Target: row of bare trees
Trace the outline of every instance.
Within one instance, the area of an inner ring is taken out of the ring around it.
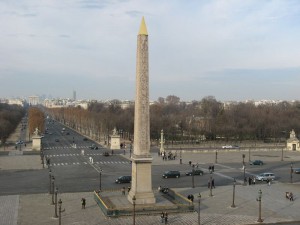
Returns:
[[[5,143],[10,134],[14,131],[20,122],[22,118],[25,114],[25,111],[23,107],[16,105],[10,105],[2,103],[0,103],[0,137],[1,143]]]
[[[28,122],[29,134],[32,134],[35,130],[37,127],[40,132],[44,132],[45,126],[45,117],[44,113],[40,108],[36,107],[30,107],[28,111]]]
[[[175,142],[193,141],[222,139],[226,141],[233,140],[253,140],[276,141],[285,140],[288,136],[290,130],[300,131],[300,102],[291,103],[287,102],[282,102],[278,104],[266,104],[257,106],[253,103],[240,103],[225,105],[211,96],[206,97],[199,101],[194,101],[190,104],[181,102],[179,97],[171,95],[165,98],[159,98],[155,103],[150,106],[150,118],[151,140],[158,140],[160,137],[160,133],[163,128],[167,140],[171,140]],[[80,108],[70,108],[48,109],[48,113],[56,119],[78,131],[98,140],[105,139],[115,126],[125,137],[131,138],[133,134],[134,122],[134,105],[123,110],[117,100],[110,103],[112,104],[96,103],[91,103],[87,110]]]

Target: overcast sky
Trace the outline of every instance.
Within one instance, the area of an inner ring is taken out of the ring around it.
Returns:
[[[77,99],[105,99],[135,100],[135,90],[136,40],[142,16],[144,15],[149,35],[150,100],[174,94],[184,100],[200,100],[206,96],[214,96],[218,100],[236,100],[241,101],[251,99],[300,100],[300,1],[296,0],[182,0],[7,0],[0,0],[0,98],[9,97],[27,97],[31,95],[43,95],[55,97],[71,97],[74,89],[77,93]]]

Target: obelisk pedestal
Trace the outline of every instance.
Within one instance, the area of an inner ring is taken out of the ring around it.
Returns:
[[[134,129],[134,151],[131,158],[132,162],[132,174],[131,189],[128,195],[128,199],[132,204],[135,197],[135,204],[152,204],[156,202],[152,188],[152,176],[151,167],[153,158],[150,153],[150,127],[149,104],[149,78],[148,55],[148,34],[145,22],[143,17],[141,24],[137,40],[136,73],[136,91],[135,106]]]

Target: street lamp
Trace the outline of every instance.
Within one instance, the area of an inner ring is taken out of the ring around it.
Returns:
[[[261,206],[262,192],[263,191],[259,190],[258,195],[257,201],[259,202],[259,217],[257,221],[258,222],[260,223],[264,221],[262,220],[261,215]]]
[[[200,205],[201,195],[199,192],[198,197],[198,225],[200,225]]]
[[[251,157],[250,150],[250,145],[248,150],[249,160],[248,158],[250,164],[251,161]]]
[[[217,159],[218,153],[216,149],[215,156],[215,163],[217,163]]]
[[[209,197],[210,197],[214,196],[212,194],[212,176],[210,176],[210,182],[209,180],[210,186],[210,192]]]
[[[58,218],[57,211],[57,202],[58,204],[57,199],[58,189],[56,186],[55,191],[55,211],[54,218]]]
[[[281,161],[283,161],[283,149],[285,148],[282,148],[281,155]]]
[[[101,180],[102,176],[102,169],[100,169],[99,174],[99,191],[102,191],[102,178]]]
[[[290,169],[291,167],[290,172],[290,182],[293,183],[293,164],[291,161],[291,164]]]
[[[136,198],[134,195],[132,199],[133,203],[133,225],[135,225],[135,210]]]
[[[52,179],[51,168],[49,171],[49,194],[52,194],[51,189],[51,177]]]
[[[52,194],[52,203],[50,204],[54,205],[54,191],[55,179],[53,175],[51,180],[52,186],[52,192],[51,190]]]
[[[62,210],[61,208],[62,206],[62,201],[60,198],[58,202],[59,206],[59,225],[61,225],[61,213],[65,211],[65,209]]]
[[[182,150],[180,146],[180,164],[182,164]]]
[[[195,168],[194,170],[195,166],[196,165],[192,165],[192,188],[194,188],[195,187],[194,182],[194,178]]]
[[[231,207],[233,208],[237,207],[235,205],[235,189],[236,181],[234,177],[233,186],[233,196],[232,203]]]
[[[243,171],[244,183],[242,184],[246,185],[246,181],[245,170],[245,163],[244,158],[245,160],[245,154],[242,155],[243,161]]]
[[[131,159],[132,147],[132,143],[130,143],[130,157]]]

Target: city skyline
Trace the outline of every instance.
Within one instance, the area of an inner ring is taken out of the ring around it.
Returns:
[[[200,1],[136,1],[132,0],[108,1],[85,0],[73,2],[59,1],[40,1],[36,0],[20,1],[5,0],[0,2],[0,19],[5,22],[0,24],[0,47],[1,51],[0,70],[1,87],[0,98],[36,95],[51,95],[55,97],[72,97],[72,91],[76,89],[77,99],[110,99],[131,100],[135,98],[135,55],[137,31],[142,16],[145,16],[149,35],[150,100],[155,100],[159,97],[174,95],[185,101],[201,99],[206,96],[215,96],[216,100],[226,101],[230,100],[234,101],[270,99],[277,100],[299,100],[300,66],[299,58],[300,54],[299,49],[300,28],[297,23],[300,18],[300,2],[291,0],[287,1]]]

